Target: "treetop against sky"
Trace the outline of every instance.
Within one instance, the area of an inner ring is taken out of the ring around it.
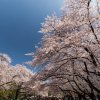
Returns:
[[[47,15],[51,15],[51,13],[55,11],[59,16],[60,14],[60,9],[63,2],[63,0],[0,0],[0,52],[2,52],[10,55],[13,60],[12,62],[13,64],[20,63],[25,62],[23,61],[31,60],[31,57],[28,57],[23,54],[25,54],[31,52],[35,50],[35,45],[38,45],[39,41],[40,42],[42,34],[38,32],[40,30],[41,24],[44,20],[44,19]]]

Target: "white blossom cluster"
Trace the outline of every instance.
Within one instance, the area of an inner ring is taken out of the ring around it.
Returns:
[[[26,66],[19,64],[18,64],[14,66],[9,63],[11,63],[11,59],[8,55],[4,54],[0,54],[0,84],[6,83],[11,81],[15,81],[17,83],[22,82],[26,82],[30,80],[33,75],[32,71],[26,68]]]

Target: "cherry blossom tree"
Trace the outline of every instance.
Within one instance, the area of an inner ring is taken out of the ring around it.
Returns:
[[[40,69],[36,76],[34,77],[38,79],[38,80],[42,80],[45,85],[49,87],[52,86],[56,87],[56,91],[58,89],[66,95],[68,95],[73,98],[73,97],[78,96],[80,100],[83,98],[85,100],[89,98],[93,100],[96,100],[96,96],[100,93],[100,85],[99,87],[100,81],[100,40],[100,10],[100,6],[99,8],[100,3],[99,0],[65,0],[65,2],[62,8],[62,16],[58,18],[54,13],[52,16],[47,16],[44,23],[42,23],[42,27],[40,31],[41,32],[43,33],[42,43],[40,48],[37,49],[36,53],[33,54],[33,60],[28,64],[30,64],[35,67],[35,68]]]
[[[20,97],[18,96],[31,94],[32,90],[27,83],[30,79],[31,81],[31,78],[33,75],[32,71],[31,71],[28,69],[23,65],[18,64],[14,66],[11,64],[11,60],[12,61],[10,57],[6,54],[2,53],[0,53],[0,100],[6,99],[6,100],[14,98],[14,100],[16,100]]]

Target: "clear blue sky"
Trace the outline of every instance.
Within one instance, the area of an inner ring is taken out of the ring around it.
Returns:
[[[41,33],[38,33],[39,30],[41,26],[40,23],[42,23],[47,15],[51,15],[51,13],[55,11],[59,16],[60,12],[60,9],[62,5],[63,1],[64,0],[0,0],[0,52],[2,52],[8,54],[12,58],[13,62],[13,64],[19,63],[23,63],[24,62],[33,59],[30,57],[28,57],[24,55],[24,54],[32,52],[35,50],[34,46],[38,44],[38,43],[41,39]]]

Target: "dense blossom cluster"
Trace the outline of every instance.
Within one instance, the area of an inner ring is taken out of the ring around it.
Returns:
[[[100,8],[100,4],[99,0],[65,0],[64,6],[62,8],[62,15],[59,19],[54,13],[53,15],[46,18],[44,23],[42,23],[42,27],[40,32],[44,33],[43,34],[42,42],[42,46],[39,48],[37,50],[33,57],[34,57],[33,62],[32,60],[31,65],[37,67],[37,69],[41,67],[41,71],[37,72],[37,75],[35,76],[38,80],[42,80],[46,88],[47,86],[52,87],[53,85],[57,89],[51,88],[53,91],[60,92],[56,90],[61,90],[64,94],[68,95],[77,96],[86,100],[86,99],[90,98],[93,100],[95,100],[96,96],[100,93],[100,46]],[[96,2],[95,3],[95,4],[92,3]]]
[[[22,82],[26,82],[30,80],[33,75],[33,73],[28,69],[24,66],[19,64],[18,64],[14,66],[9,63],[11,63],[11,59],[8,55],[4,54],[1,53],[0,56],[0,84],[3,83],[1,84],[6,83],[11,81],[15,81],[17,83]]]

